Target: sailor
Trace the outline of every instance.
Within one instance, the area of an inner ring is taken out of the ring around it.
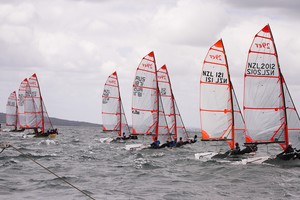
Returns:
[[[126,137],[125,131],[124,133],[123,131],[123,135],[122,139],[125,140],[130,139],[130,137]]]
[[[238,142],[235,143],[235,148],[232,150],[230,154],[232,155],[236,155],[240,154],[240,147]]]
[[[290,160],[292,157],[293,159],[296,154],[294,148],[293,148],[291,143],[289,143],[289,144],[285,150],[276,156],[276,157],[281,159],[284,160]]]
[[[294,155],[293,160],[294,158],[294,160],[298,158],[300,159],[300,148],[298,151],[295,147],[294,150],[295,150]]]
[[[197,142],[197,135],[194,135],[194,139],[190,140],[190,143],[194,143]]]
[[[247,144],[245,148],[239,152],[241,153],[239,154],[251,153],[252,152],[256,152],[258,148],[257,149],[257,144]]]
[[[180,137],[179,142],[176,143],[176,147],[180,147],[184,145],[184,142],[182,141],[182,137]]]
[[[159,148],[163,148],[171,146],[170,145],[170,141],[167,139],[166,143],[162,144]]]
[[[173,140],[172,139],[170,143],[169,141],[169,147],[168,145],[169,148],[176,147],[176,139]]]
[[[138,139],[137,135],[130,134],[129,138],[130,136],[130,139]]]
[[[154,139],[154,141],[151,145],[151,148],[159,148],[160,142],[157,138],[156,136]]]

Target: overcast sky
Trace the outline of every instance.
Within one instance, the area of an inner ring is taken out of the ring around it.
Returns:
[[[116,69],[118,74],[123,103],[129,124],[131,124],[131,100],[132,86],[136,69],[143,56],[154,50],[158,68],[166,63],[169,72],[175,97],[184,122],[187,127],[200,127],[199,101],[199,89],[200,73],[203,61],[210,46],[222,37],[224,43],[233,84],[241,107],[243,103],[243,77],[249,48],[256,33],[264,26],[269,23],[273,33],[277,47],[281,68],[296,106],[300,109],[300,66],[296,59],[300,57],[300,0],[253,0],[249,1],[231,0],[92,0],[53,0],[49,1],[31,0],[0,0],[0,112],[6,112],[6,101],[11,92],[18,89],[20,84],[23,79],[37,73],[44,101],[49,115],[53,117],[98,123],[102,123],[101,108],[101,97],[104,84],[107,78]]]

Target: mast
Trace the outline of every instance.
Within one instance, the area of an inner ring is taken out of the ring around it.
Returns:
[[[17,96],[15,90],[14,92],[16,96],[16,123],[15,128],[17,131],[18,127],[18,109]]]
[[[174,120],[174,125],[176,138],[178,138],[177,123],[177,116],[176,118],[177,113],[175,112],[175,108],[174,97],[171,85],[171,82],[168,71],[166,67],[166,65],[165,65],[161,67],[163,68],[161,69],[165,69],[166,70],[166,74],[169,81],[170,87],[171,98],[171,102],[172,106],[171,107],[173,108]]]
[[[156,137],[158,137],[159,131],[159,122],[160,116],[159,118],[160,114],[159,103],[160,94],[158,85],[157,74],[156,60],[155,59],[154,52],[149,53],[152,55],[150,56],[153,56],[154,63],[155,73],[156,89],[156,95],[157,105],[156,103],[157,117],[156,128],[155,133]]]
[[[222,39],[220,39],[221,44],[224,52],[224,56],[227,69],[229,83],[230,99],[231,106],[232,122],[232,128],[231,132],[232,142],[230,144],[231,149],[235,148],[234,147],[235,141],[235,119],[234,114],[235,110],[234,112],[233,101],[233,96],[232,94],[233,88],[230,76],[230,72],[228,68],[228,62],[226,53],[223,43]]]
[[[119,134],[118,134],[120,138],[122,135],[122,117],[121,102],[120,90],[119,86],[118,77],[116,71],[112,74],[116,76],[117,85],[118,89],[118,95],[119,99],[118,97],[119,106],[118,104],[119,110],[119,123],[120,125]]]
[[[39,84],[38,79],[35,73],[34,73],[30,79],[36,79],[36,81],[39,93],[40,105],[39,105],[41,109],[42,124],[42,128],[41,129],[42,133],[45,133],[45,127],[44,114],[43,105],[43,101],[40,88]]]
[[[115,72],[112,74],[116,76],[116,78],[118,91],[119,103],[118,107],[119,111],[119,125],[120,123],[119,135],[120,137],[124,135],[123,134],[124,132],[126,137],[127,135],[127,138],[130,134],[129,128],[126,117],[125,112],[123,108],[122,100],[121,98],[120,87],[118,77],[116,72]],[[124,120],[123,118],[124,116]]]
[[[273,40],[273,45],[275,53],[279,73],[280,79],[281,93],[282,95],[283,107],[285,123],[284,132],[285,137],[285,141],[286,147],[287,147],[289,143],[288,130],[288,123],[286,109],[285,95],[283,87],[284,78],[283,77],[280,66],[279,61],[276,45],[275,44],[273,35],[270,27],[268,23],[265,28],[267,29],[268,27],[271,36],[272,42]]]

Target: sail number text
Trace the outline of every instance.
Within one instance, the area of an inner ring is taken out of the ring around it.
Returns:
[[[110,91],[109,89],[104,89],[102,99],[102,103],[104,104],[108,103],[110,98],[109,99]]]
[[[247,69],[246,72],[247,75],[255,75],[270,76],[274,76],[275,74],[275,67],[276,67],[275,63],[248,63]]]
[[[142,85],[143,87],[144,85],[144,83],[146,79],[145,77],[137,76],[136,75],[135,79],[133,87],[134,87],[133,90],[133,95],[135,96],[142,97],[143,91]]]
[[[212,71],[203,71],[202,76],[203,74],[204,81],[210,83],[217,83],[226,84],[228,83],[228,79],[226,78],[224,78],[224,72],[217,72],[213,73]]]

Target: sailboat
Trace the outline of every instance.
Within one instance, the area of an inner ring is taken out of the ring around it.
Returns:
[[[163,105],[164,105],[164,112],[166,116],[167,123],[171,133],[175,141],[176,139],[178,142],[181,137],[183,142],[187,142],[189,139],[188,135],[181,116],[178,107],[172,90],[170,78],[168,72],[166,65],[163,65],[157,72],[158,83]]]
[[[202,135],[202,141],[209,141],[207,142],[216,141],[227,142],[230,149],[234,149],[235,143],[243,144],[245,141],[245,125],[231,81],[230,76],[227,59],[222,40],[221,39],[210,47],[204,61],[200,81],[200,111]],[[218,155],[218,152],[206,152],[204,153],[199,153],[195,154],[196,159],[200,159],[203,157],[212,157]]]
[[[125,114],[120,94],[119,84],[118,77],[116,72],[115,70],[108,78],[104,86],[104,88],[102,98],[102,111],[103,127],[103,131],[114,131],[118,132],[118,138],[129,138],[130,136],[130,131]],[[113,141],[113,138],[107,137],[109,138],[101,138],[100,141],[103,142],[109,142]]]
[[[18,111],[17,98],[16,91],[14,91],[9,95],[6,107],[6,126],[13,126],[14,128],[10,130],[7,131],[11,132],[17,132],[25,130],[23,129],[18,129],[19,125],[18,115]]]
[[[132,107],[132,133],[138,135],[145,135],[152,136],[153,142],[157,138],[161,143],[165,143],[167,140],[171,140],[171,136],[166,119],[163,107],[161,96],[159,91],[157,73],[156,63],[155,59],[154,52],[150,52],[149,54],[144,57],[138,66],[133,84]],[[144,148],[142,144],[134,144],[132,145],[126,145],[126,149]],[[149,145],[144,145],[145,147],[149,147]]]
[[[294,104],[281,70],[278,59],[278,55],[271,30],[269,25],[265,25],[255,36],[251,45],[245,70],[244,83],[244,113],[247,131],[247,138],[251,139],[251,142],[257,144],[268,144],[277,143],[285,150],[290,143],[294,146],[292,147],[299,149],[300,147],[300,122],[298,113]]]
[[[35,137],[49,137],[53,138],[56,137],[57,133],[57,129],[54,129],[50,119],[47,112],[41,93],[39,83],[36,74],[33,74],[28,80],[27,82],[26,78],[21,84],[21,96],[22,95],[24,95],[24,99],[23,103],[24,109],[24,113],[21,114],[22,118],[24,115],[26,120],[22,119],[22,123],[26,123],[21,125],[24,127],[27,129],[33,129],[35,132]],[[24,89],[24,85],[22,85],[22,84],[26,84],[25,87],[25,91],[23,91]]]

